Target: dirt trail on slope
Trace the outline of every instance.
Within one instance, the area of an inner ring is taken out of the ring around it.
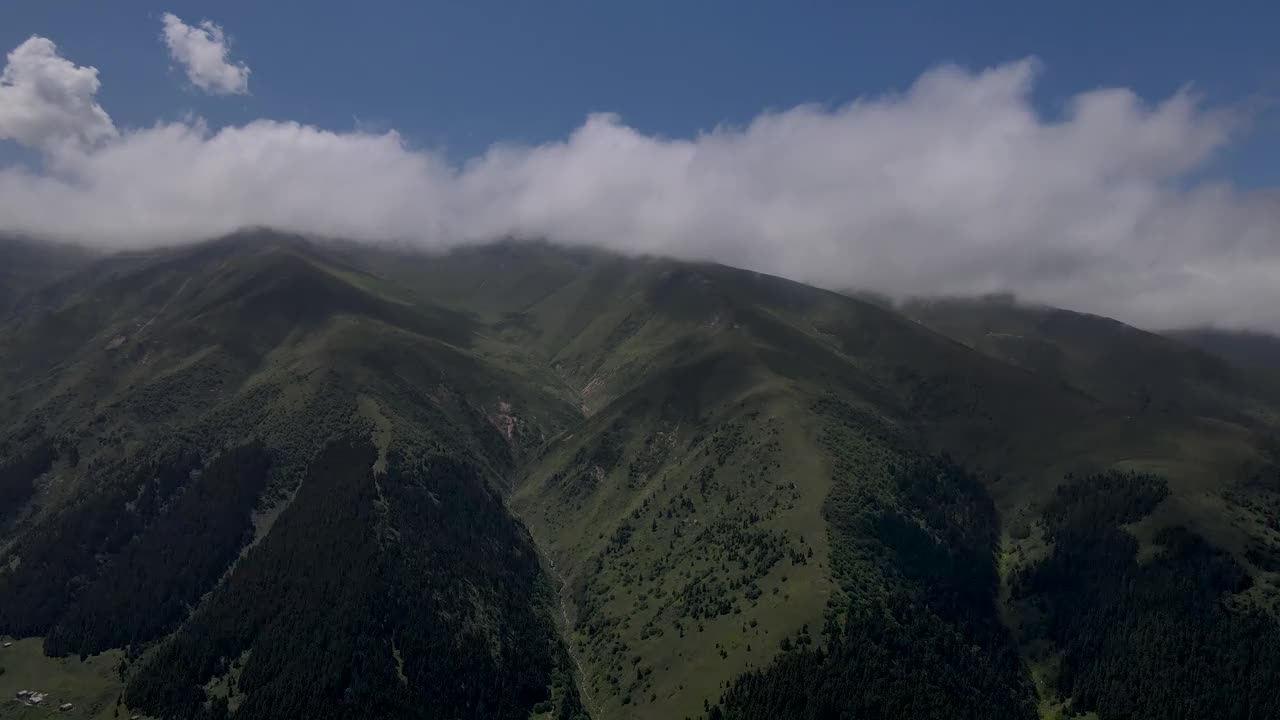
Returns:
[[[187,278],[177,290],[159,310],[145,323],[134,332],[135,337],[139,336],[162,314],[167,310],[176,298],[180,295],[190,282],[190,278]]]

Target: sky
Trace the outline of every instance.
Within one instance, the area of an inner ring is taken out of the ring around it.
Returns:
[[[0,228],[117,248],[194,241],[253,224],[372,241],[395,240],[436,248],[512,235],[725,262],[830,287],[857,287],[896,295],[1012,291],[1028,299],[1104,314],[1148,327],[1206,324],[1280,331],[1280,78],[1279,9],[1263,2],[985,3],[667,2],[168,2],[85,3],[54,0],[8,0],[0,9],[0,52],[9,53],[0,81]]]

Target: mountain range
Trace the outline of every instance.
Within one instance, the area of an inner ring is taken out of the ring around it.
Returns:
[[[0,710],[41,714],[9,697],[33,687],[93,718],[1055,718],[1280,718],[1280,343],[1271,337],[1201,329],[1156,335],[1110,319],[994,297],[881,302],[724,266],[513,240],[443,252],[310,239],[261,229],[186,246],[109,254],[18,237],[0,243],[0,635]]]

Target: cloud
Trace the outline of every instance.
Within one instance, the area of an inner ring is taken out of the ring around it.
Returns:
[[[97,68],[77,65],[59,56],[55,44],[46,38],[33,35],[8,54],[6,64],[0,76],[0,139],[13,140],[23,145],[50,151],[69,143],[88,145],[116,136],[116,129],[110,117],[94,99],[100,86]]]
[[[1030,99],[1039,67],[1026,59],[977,72],[949,66],[929,71],[903,92],[861,99],[840,107],[806,106],[763,114],[749,123],[682,139],[647,136],[612,115],[592,115],[565,139],[536,146],[498,145],[459,167],[433,151],[413,148],[394,132],[334,132],[288,122],[260,121],[216,130],[188,121],[128,131],[98,146],[64,154],[47,173],[0,169],[0,226],[117,247],[199,240],[250,225],[370,241],[397,240],[435,249],[507,236],[537,237],[628,252],[714,260],[833,288],[860,288],[895,295],[1013,292],[1024,298],[1107,315],[1150,328],[1202,323],[1280,330],[1280,193],[1251,192],[1195,179],[1240,126],[1234,113],[1205,106],[1187,91],[1150,103],[1121,88],[1081,92],[1052,117],[1039,112]]]
[[[250,69],[245,63],[232,63],[228,61],[229,48],[222,28],[207,19],[194,26],[187,25],[173,13],[165,13],[162,19],[164,28],[161,35],[173,60],[182,64],[191,83],[205,92],[212,94],[247,94]]]

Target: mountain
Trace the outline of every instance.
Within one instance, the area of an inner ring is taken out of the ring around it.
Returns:
[[[0,577],[0,625],[15,636],[43,635],[45,652],[85,656],[122,647],[126,678],[122,703],[151,715],[263,717],[412,714],[427,706],[446,716],[528,717],[530,708],[548,702],[569,717],[578,702],[564,647],[556,633],[553,597],[530,537],[505,509],[502,490],[523,448],[576,414],[568,402],[477,357],[471,321],[447,310],[404,303],[358,271],[293,238],[238,237],[194,248],[108,258],[38,292],[27,311],[6,317],[6,406],[11,408],[8,451],[21,465],[5,477],[5,494],[21,503],[5,516],[7,573]],[[493,421],[506,401],[522,409],[520,432],[505,433]]]
[[[184,247],[103,256],[34,243],[0,315],[0,398],[0,632],[17,640],[0,655],[0,691],[46,683],[93,717],[161,717],[680,718],[1037,718],[1070,711],[1133,717],[1259,717],[1280,712],[1280,631],[1275,624],[1280,548],[1277,395],[1266,377],[1173,341],[1092,316],[967,301],[892,307],[728,267],[512,241],[432,253],[255,231]]]
[[[969,299],[921,299],[904,303],[903,312],[924,325],[990,356],[1067,384],[1114,407],[1123,408],[1143,416],[1174,416],[1199,415],[1250,426],[1270,426],[1277,418],[1272,414],[1280,399],[1280,387],[1273,378],[1234,365],[1218,355],[1202,350],[1195,344],[1137,329],[1107,318],[1053,308],[1018,304],[1005,297]]]
[[[8,310],[29,292],[73,271],[91,260],[95,254],[75,246],[53,244],[21,236],[7,235],[0,232],[0,310]]]
[[[1220,356],[1241,366],[1272,369],[1280,369],[1280,338],[1266,333],[1227,330],[1212,328],[1192,328],[1180,330],[1169,331],[1164,334],[1182,342]]]

